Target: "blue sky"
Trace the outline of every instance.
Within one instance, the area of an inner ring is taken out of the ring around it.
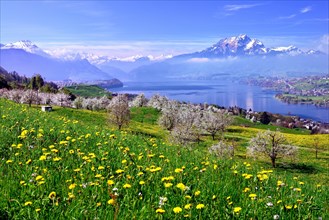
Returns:
[[[76,0],[66,1],[62,0],[54,1],[49,0],[39,1],[13,1],[1,0],[1,23],[0,40],[2,44],[22,40],[31,40],[44,49],[59,49],[63,51],[82,51],[120,57],[140,54],[144,55],[177,54],[201,50],[212,45],[222,38],[244,33],[263,42],[267,47],[295,45],[303,49],[315,48],[324,51],[328,50],[328,30],[329,26],[328,11],[328,0],[322,1],[228,1],[109,1],[80,1]]]

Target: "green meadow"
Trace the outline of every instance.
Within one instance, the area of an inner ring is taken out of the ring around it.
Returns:
[[[157,124],[157,120],[161,113],[155,109],[144,107],[131,109],[131,121],[129,126],[120,131],[108,123],[107,113],[56,107],[52,112],[41,112],[40,107],[17,104],[0,98],[0,219],[228,219],[276,219],[279,215],[279,219],[329,219],[329,165],[329,135],[311,135],[305,130],[280,129],[291,144],[298,146],[298,156],[292,159],[278,158],[278,168],[272,169],[270,161],[266,158],[253,159],[246,155],[246,148],[250,139],[260,131],[277,129],[277,127],[255,124],[238,117],[225,133],[224,138],[236,146],[234,156],[229,159],[216,158],[208,153],[208,147],[216,143],[209,135],[203,134],[199,143],[194,143],[187,147],[178,146],[170,142],[169,133]],[[317,141],[321,150],[315,159],[314,144]]]

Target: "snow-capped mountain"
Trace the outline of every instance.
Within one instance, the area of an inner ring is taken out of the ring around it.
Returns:
[[[22,40],[17,42],[5,44],[1,45],[0,49],[20,49],[25,51],[29,53],[36,54],[43,56],[49,57],[48,56],[50,55],[41,49],[35,44],[28,40]]]
[[[179,55],[178,57],[186,57],[209,58],[213,58],[233,56],[250,56],[259,55],[264,56],[264,55],[268,56],[273,55],[293,55],[291,56],[306,54],[317,54],[322,52],[312,50],[311,52],[305,52],[294,46],[284,46],[272,48],[266,48],[264,44],[260,40],[251,38],[245,34],[240,34],[242,35],[230,37],[222,39],[217,43],[210,47],[202,51],[190,54]]]
[[[39,73],[48,80],[65,80],[69,79],[75,81],[107,80],[112,80],[113,76],[108,73],[101,70],[95,66],[89,63],[89,61],[85,59],[68,60],[58,59],[52,56],[41,49],[30,41],[21,41],[2,45],[0,49],[0,66],[10,71],[16,71],[22,74],[26,74],[27,76],[31,76],[34,74]],[[122,85],[120,81],[114,81],[118,86]]]

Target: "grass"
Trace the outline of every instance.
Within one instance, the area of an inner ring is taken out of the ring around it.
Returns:
[[[256,161],[243,157],[247,141],[259,131],[265,129],[254,127],[231,126],[225,136],[237,139],[238,149],[237,156],[228,160],[218,159],[208,154],[206,147],[213,143],[208,135],[204,135],[200,144],[191,149],[172,145],[166,141],[168,134],[155,123],[159,113],[150,108],[132,109],[132,121],[129,127],[121,132],[107,125],[106,113],[72,109],[55,108],[55,111],[47,113],[39,110],[0,99],[0,155],[2,159],[0,163],[0,219],[129,219],[180,219],[185,218],[198,219],[273,219],[273,215],[279,215],[281,219],[329,219],[327,199],[329,195],[328,175],[328,150],[323,151],[318,160],[312,159],[308,151],[312,148],[305,143],[315,137],[307,134],[286,133],[290,140],[300,145],[300,156],[297,161],[282,160],[277,169],[273,170],[267,160],[262,159]],[[319,142],[327,146],[328,136],[318,135]]]
[[[88,97],[95,97],[110,96],[111,94],[110,92],[96,85],[75,85],[77,86],[72,86],[64,87],[67,89],[73,94],[77,96]]]

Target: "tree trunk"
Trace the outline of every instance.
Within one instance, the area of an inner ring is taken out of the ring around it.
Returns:
[[[275,158],[273,157],[271,157],[272,167],[275,168],[276,167]]]

